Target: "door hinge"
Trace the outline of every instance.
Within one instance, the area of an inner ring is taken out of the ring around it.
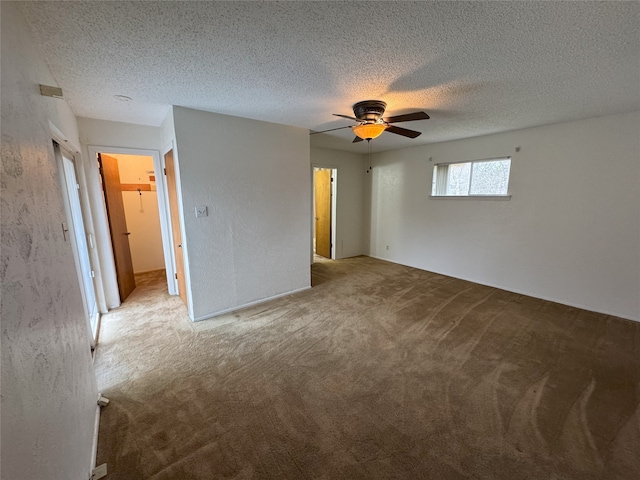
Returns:
[[[178,277],[177,273],[175,273],[175,274],[175,278],[177,281]]]
[[[92,470],[90,475],[89,480],[97,480],[106,476],[107,474],[107,465],[108,464],[104,463]]]
[[[167,171],[166,168],[163,168],[164,175],[166,176],[167,175]]]
[[[95,278],[95,273],[92,269],[92,271],[90,271],[90,276],[91,278]]]

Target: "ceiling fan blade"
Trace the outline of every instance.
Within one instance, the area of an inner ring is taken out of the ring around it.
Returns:
[[[323,133],[338,130],[347,128],[351,128],[351,126],[342,126],[344,127],[339,127],[331,129],[320,131],[310,131],[310,135],[321,133]]]
[[[361,120],[354,117],[340,114],[332,114],[339,117],[348,119],[353,120],[357,122],[361,122]]]
[[[394,123],[410,121],[423,120],[431,118],[426,112],[419,111],[407,114],[390,117],[383,119],[387,123]]]
[[[356,136],[352,142],[353,143],[361,142],[364,140],[361,138]]]
[[[422,132],[415,131],[391,125],[387,126],[386,131],[389,132],[407,137],[411,138],[415,138],[419,136]]]

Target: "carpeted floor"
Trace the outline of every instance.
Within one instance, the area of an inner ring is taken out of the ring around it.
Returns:
[[[545,479],[639,479],[640,471],[640,324],[507,292],[366,257],[322,262],[313,264],[313,289],[218,318],[192,325],[179,298],[168,296],[162,275],[156,282],[142,282],[123,306],[103,317],[96,362],[100,390],[112,401],[101,414],[98,463],[108,462],[109,480],[228,479]]]

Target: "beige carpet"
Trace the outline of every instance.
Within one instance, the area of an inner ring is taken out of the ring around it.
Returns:
[[[640,324],[568,307],[366,257],[338,261],[323,261],[313,265],[313,289],[212,320],[191,324],[179,299],[167,296],[161,275],[158,282],[142,282],[122,307],[104,317],[96,361],[99,387],[112,400],[101,416],[98,463],[108,462],[109,479],[523,479],[640,479]]]

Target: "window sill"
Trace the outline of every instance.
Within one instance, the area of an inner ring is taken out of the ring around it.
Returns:
[[[498,200],[502,201],[511,199],[511,195],[509,194],[507,195],[448,195],[430,195],[430,198],[437,199],[448,199],[471,200]]]

